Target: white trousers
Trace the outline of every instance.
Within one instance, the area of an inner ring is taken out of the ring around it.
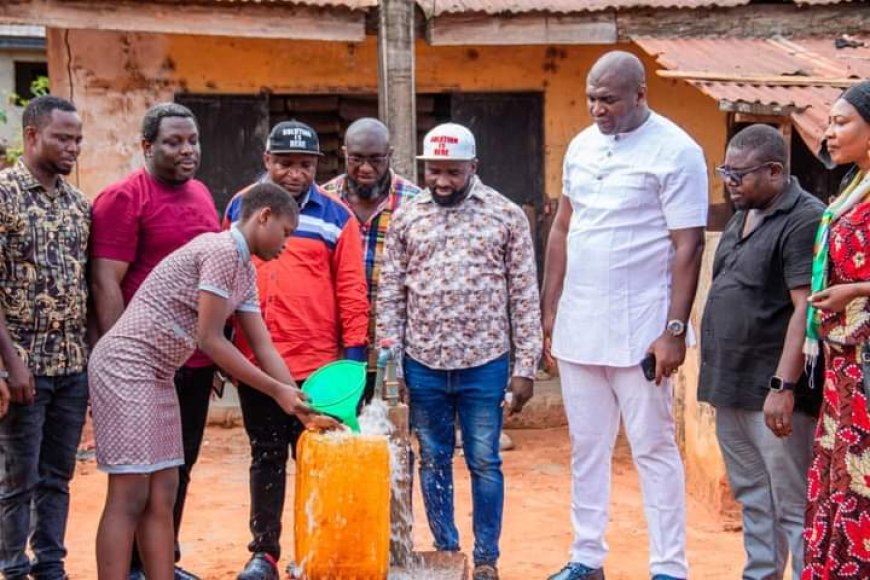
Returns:
[[[649,535],[650,573],[687,579],[688,569],[685,553],[685,480],[682,462],[676,443],[672,406],[673,395],[670,380],[658,386],[644,378],[640,367],[613,367],[576,364],[559,360],[564,405],[568,419],[572,450],[572,521],[574,536],[570,560],[595,568],[602,567],[608,550],[604,537],[609,515],[612,457],[621,417],[624,423],[635,465],[639,474]]]

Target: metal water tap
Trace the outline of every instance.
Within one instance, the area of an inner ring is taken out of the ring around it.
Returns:
[[[375,383],[375,397],[381,398],[387,402],[388,406],[396,406],[399,402],[399,385],[397,377],[395,354],[394,349],[387,347],[382,347],[379,351],[377,363],[377,371]]]

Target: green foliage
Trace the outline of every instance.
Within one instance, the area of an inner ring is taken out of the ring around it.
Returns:
[[[49,80],[47,76],[39,76],[31,83],[30,90],[33,96],[37,97],[49,94],[50,90]],[[23,146],[19,141],[18,143],[9,145],[6,150],[5,155],[7,163],[14,163],[23,153]],[[30,99],[26,99],[15,93],[11,93],[9,97],[8,103],[18,107],[26,107]],[[8,112],[0,105],[0,123],[8,123]]]
[[[30,84],[30,92],[34,98],[49,94],[50,90],[49,80],[47,76],[39,76]],[[26,99],[18,95],[13,93],[10,98],[18,107],[24,107],[28,104],[30,99]]]

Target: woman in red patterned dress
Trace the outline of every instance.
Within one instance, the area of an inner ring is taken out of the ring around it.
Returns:
[[[862,353],[870,354],[870,192],[870,82],[864,81],[847,90],[833,106],[825,139],[832,161],[838,165],[853,164],[854,168],[844,182],[848,184],[824,214],[817,237],[807,334],[809,354],[817,338],[824,344],[826,359],[824,398],[816,436],[813,461],[809,470],[808,502],[805,533],[806,553],[802,580],[870,579],[870,411],[870,371],[870,362],[863,363]]]

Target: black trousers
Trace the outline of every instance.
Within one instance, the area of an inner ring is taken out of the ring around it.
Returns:
[[[179,467],[179,483],[173,512],[175,539],[175,561],[179,560],[181,555],[178,541],[181,522],[192,470],[199,456],[207,420],[210,397],[216,366],[209,366],[200,368],[183,367],[176,372],[174,380],[180,408],[184,457],[184,465]],[[143,569],[137,547],[134,543],[131,565],[132,569]]]
[[[247,548],[253,553],[264,552],[279,560],[281,552],[280,539],[282,528],[281,520],[285,501],[287,463],[291,453],[295,460],[296,445],[305,427],[295,416],[286,414],[272,398],[245,384],[240,384],[238,391],[245,430],[249,438],[251,449],[250,482],[250,528],[253,538]],[[304,381],[298,381],[300,388]]]
[[[375,383],[377,373],[370,371],[366,373],[366,382],[362,398],[364,404],[366,405],[370,404],[374,397]]]

